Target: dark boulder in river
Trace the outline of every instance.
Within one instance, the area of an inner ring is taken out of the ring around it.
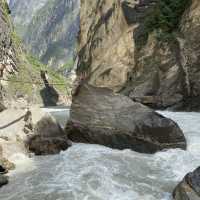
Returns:
[[[0,187],[4,186],[4,185],[8,184],[8,177],[0,174]]]
[[[0,166],[0,174],[4,174],[8,172],[7,171],[1,164]]]
[[[4,105],[0,102],[0,112],[1,112],[6,109]]]
[[[4,185],[8,184],[8,177],[6,176],[3,175],[6,174],[8,172],[7,169],[5,169],[1,164],[0,166],[0,187],[4,186]]]
[[[178,185],[174,191],[173,196],[175,200],[200,200],[200,167],[193,172],[187,174],[184,178],[182,182]]]
[[[70,145],[67,136],[56,120],[53,117],[49,116],[44,116],[36,125],[34,129],[34,134],[28,137],[27,144],[26,142],[27,147],[30,151],[35,153],[37,155],[41,155],[56,154],[63,150],[63,151],[67,149]]]
[[[160,150],[171,148],[179,148],[186,149],[186,140],[181,130],[177,124],[171,120],[164,117],[145,106],[139,103],[134,102],[126,96],[115,94],[110,90],[105,88],[98,88],[85,84],[78,88],[78,92],[73,98],[69,122],[67,124],[66,129],[69,139],[75,142],[98,144],[118,149],[130,149],[144,153],[154,153]]]

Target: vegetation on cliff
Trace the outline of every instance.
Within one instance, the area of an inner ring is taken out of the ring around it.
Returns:
[[[8,84],[4,85],[6,91],[5,95],[9,98],[14,96],[19,97],[24,97],[30,101],[34,101],[36,103],[40,102],[40,91],[44,86],[40,76],[40,70],[47,70],[49,77],[51,83],[56,83],[55,87],[60,94],[66,94],[69,84],[65,77],[59,74],[54,70],[49,68],[45,65],[41,63],[35,58],[30,54],[25,51],[22,42],[20,38],[12,27],[10,20],[8,8],[5,1],[5,7],[3,7],[3,11],[5,11],[5,15],[7,22],[11,28],[10,31],[9,36],[12,42],[12,46],[14,50],[16,61],[17,71],[11,75],[8,76],[4,79],[8,79]]]
[[[140,46],[144,44],[145,44],[148,38],[149,33],[156,31],[158,39],[164,41],[168,42],[174,39],[173,32],[178,29],[178,27],[180,23],[181,18],[184,12],[189,6],[191,4],[191,0],[159,0],[155,7],[144,20],[143,24],[143,28],[144,32],[140,36],[140,37],[135,40],[139,47]]]
[[[4,97],[5,102],[10,100],[10,99],[22,97],[30,102],[36,103],[40,103],[42,101],[40,91],[44,88],[44,84],[41,78],[41,70],[48,71],[49,83],[54,85],[55,88],[61,96],[67,96],[67,91],[69,88],[70,84],[65,77],[57,72],[53,69],[50,69],[35,58],[31,54],[26,51],[24,47],[21,39],[15,31],[12,25],[10,17],[10,10],[6,1],[4,0],[0,0],[0,59],[1,79],[3,79],[0,83],[0,97]]]

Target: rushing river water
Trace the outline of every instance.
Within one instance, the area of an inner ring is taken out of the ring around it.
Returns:
[[[3,187],[0,191],[0,200],[172,200],[171,194],[175,186],[183,177],[187,173],[200,165],[200,114],[196,113],[183,113],[161,112],[166,116],[176,121],[183,130],[188,142],[188,150],[184,151],[177,149],[158,153],[154,155],[140,154],[129,150],[119,151],[96,145],[79,144],[75,144],[69,149],[59,155],[43,157],[35,157],[30,159],[21,157],[18,158],[19,162],[15,171],[10,174],[10,182],[8,186]],[[67,117],[66,111],[62,112],[50,110],[63,124]]]

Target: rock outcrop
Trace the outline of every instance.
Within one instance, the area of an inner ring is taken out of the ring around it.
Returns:
[[[3,153],[3,149],[0,144],[0,174],[4,174],[8,172],[9,170],[13,170],[15,167],[15,166],[12,162],[8,161],[5,157],[4,159]]]
[[[41,155],[56,154],[67,149],[70,145],[67,136],[62,129],[55,119],[50,116],[47,115],[42,118],[35,126],[33,135],[29,136],[26,143],[27,148],[32,152],[33,152],[37,155]]]
[[[199,15],[200,3],[198,0],[168,1],[166,6],[166,1],[160,0],[139,0],[135,1],[125,0],[101,0],[97,1],[89,0],[81,0],[79,47],[79,55],[78,74],[87,73],[90,84],[100,87],[107,87],[117,92],[123,93],[134,100],[151,106],[157,108],[167,108],[169,107],[193,110],[200,108],[199,99],[200,95],[199,86],[200,69],[199,68],[199,36],[200,30]]]
[[[10,75],[10,74],[14,74],[17,70],[16,62],[17,62],[16,56],[11,34],[12,34],[12,27],[9,18],[8,14],[9,16],[10,11],[8,7],[7,2],[4,0],[0,0],[0,112],[4,110],[5,108],[5,106],[3,104],[3,99],[5,92],[2,85],[5,84],[2,79],[3,79]]]
[[[185,176],[182,182],[178,185],[174,191],[173,195],[174,199],[175,200],[199,200],[200,198],[200,168],[197,168],[195,171],[190,173]]]
[[[140,103],[136,103],[127,97],[122,95],[112,93],[111,90],[104,88],[96,88],[87,84],[80,86],[77,93],[73,98],[73,102],[71,108],[70,119],[67,125],[66,129],[69,139],[75,142],[80,142],[104,145],[113,148],[120,149],[124,149],[128,148],[143,153],[153,153],[160,150],[171,148],[179,148],[186,149],[186,142],[183,133],[175,122],[160,115]]]

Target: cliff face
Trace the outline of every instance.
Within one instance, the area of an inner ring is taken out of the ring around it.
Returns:
[[[199,17],[200,2],[197,0],[172,1],[158,0],[131,1],[129,0],[101,0],[97,1],[89,0],[81,0],[81,14],[79,42],[79,55],[78,74],[87,73],[89,77],[89,82],[93,85],[101,87],[107,87],[125,94],[134,100],[158,108],[165,108],[174,106],[184,108],[190,105],[190,109],[195,109],[200,105],[195,105],[200,95],[200,81],[199,54],[200,50],[199,41],[200,26]]]
[[[34,59],[32,56],[28,55],[23,51],[21,42],[14,29],[11,22],[10,15],[10,10],[5,0],[0,0],[0,111],[2,111],[5,107],[9,107],[13,104],[20,106],[26,106],[26,103],[30,102],[33,103],[41,103],[43,99],[41,98],[42,96],[41,92],[44,90],[44,86],[43,81],[41,78],[41,70],[47,70],[46,66],[41,64],[38,60]],[[54,86],[58,92],[65,94],[66,92],[66,80],[63,76],[58,74],[53,70],[49,69],[48,72],[50,82],[62,84]],[[62,100],[61,98],[58,100]]]
[[[6,78],[7,77],[11,74],[14,74],[17,70],[16,61],[17,63],[16,55],[15,46],[14,48],[12,37],[12,27],[10,23],[9,16],[8,17],[9,12],[10,12],[7,4],[6,1],[2,0],[0,0],[0,112],[3,108],[3,103],[2,103],[5,90],[4,92],[3,89],[3,85],[5,84],[2,79]]]
[[[79,0],[47,0],[37,1],[33,0],[29,1],[25,0],[12,0],[10,3],[10,7],[12,11],[12,15],[14,22],[15,26],[22,37],[26,48],[35,56],[40,59],[43,63],[47,64],[52,67],[58,67],[62,66],[71,61],[72,61],[75,47],[77,34],[79,29]]]

